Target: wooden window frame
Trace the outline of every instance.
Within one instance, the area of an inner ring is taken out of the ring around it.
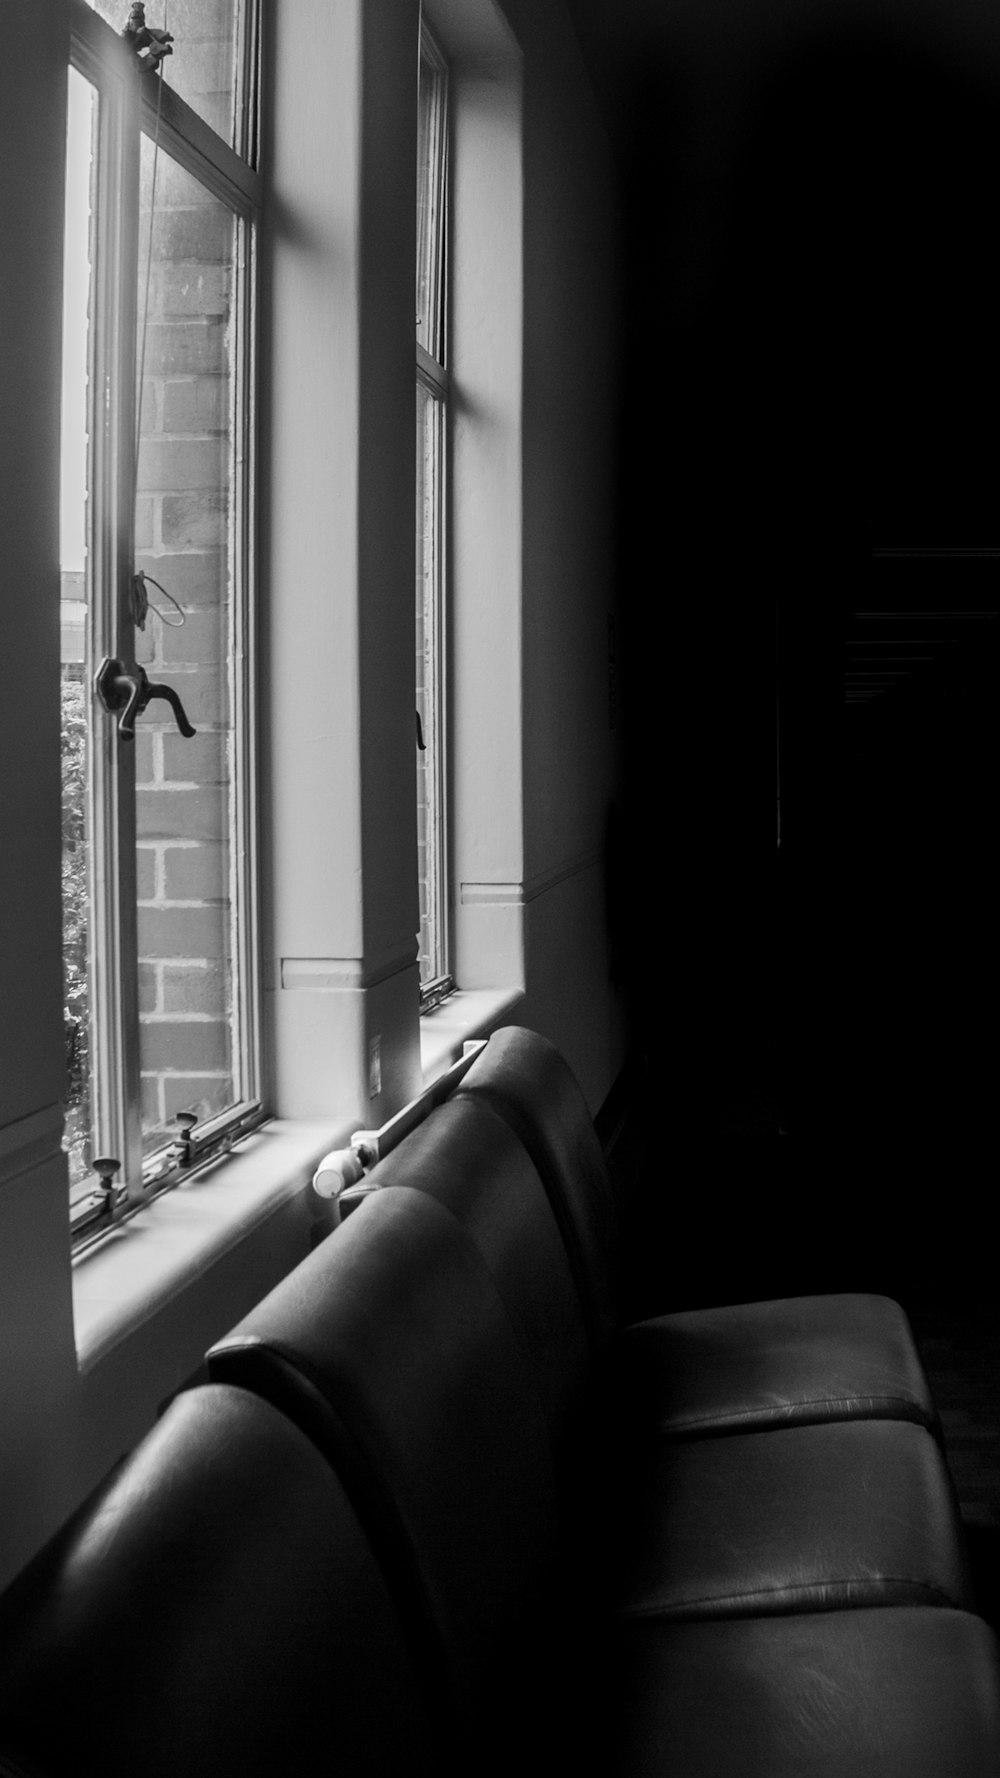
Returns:
[[[233,815],[231,831],[234,949],[234,1031],[238,1035],[240,1099],[223,1114],[198,1124],[186,1138],[142,1158],[136,866],[136,790],[134,748],[121,744],[112,718],[93,717],[88,775],[91,1077],[93,1084],[93,1139],[97,1154],[117,1156],[122,1166],[110,1192],[96,1176],[75,1190],[69,1211],[76,1251],[214,1158],[265,1115],[261,1099],[255,637],[256,623],[255,476],[256,434],[257,233],[263,186],[253,161],[257,153],[258,0],[240,0],[233,79],[237,153],[159,76],[137,72],[131,51],[85,0],[70,0],[70,63],[97,92],[96,207],[89,349],[91,435],[88,468],[88,554],[93,658],[131,659],[135,648],[131,593],[135,556],[134,480],[140,144],[148,136],[235,216],[232,339],[233,470],[228,543],[233,602],[228,668],[233,715]]]

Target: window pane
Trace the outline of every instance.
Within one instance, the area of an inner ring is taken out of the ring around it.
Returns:
[[[137,567],[167,591],[147,582],[151,608],[135,638],[136,658],[154,681],[174,687],[197,733],[185,739],[166,701],[152,700],[136,727],[138,950],[143,1147],[147,1154],[176,1135],[175,1113],[191,1109],[201,1123],[244,1097],[238,1013],[235,870],[233,529],[234,525],[234,279],[239,224],[230,209],[144,137],[141,168],[139,308],[141,387],[136,515]],[[148,266],[148,315],[143,328]]]
[[[424,988],[444,975],[447,967],[444,892],[443,714],[442,703],[443,665],[441,631],[443,584],[442,548],[444,421],[444,406],[423,384],[417,384],[416,693],[420,745],[417,754],[418,875],[420,918],[418,957],[421,984]]]
[[[93,191],[98,104],[96,91],[74,68],[69,74],[65,208],[61,440],[60,595],[63,814],[62,839],[64,1018],[68,1083],[64,1144],[69,1162],[71,1195],[78,1195],[89,1176],[93,1123],[91,1012],[91,986],[88,976],[89,937],[91,928],[89,778],[92,656],[88,611],[91,604],[87,536],[90,316],[94,221]]]
[[[418,103],[417,230],[417,272],[416,305],[417,341],[439,362],[444,364],[444,202],[446,161],[444,64],[425,35],[421,49]]]
[[[145,15],[148,27],[168,30],[174,39],[170,55],[160,62],[168,84],[233,147],[241,148],[234,112],[234,69],[236,62],[241,7],[238,0],[147,0]],[[93,7],[119,34],[123,31],[131,12],[130,0],[88,0]]]

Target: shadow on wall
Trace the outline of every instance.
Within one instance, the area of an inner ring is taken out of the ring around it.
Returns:
[[[997,90],[941,47],[900,33],[840,28],[746,70],[742,129],[731,130],[723,108],[733,91],[675,57],[646,56],[626,98],[624,253],[630,315],[621,462],[621,565],[626,666],[626,827],[632,871],[626,938],[641,1003],[668,1007],[677,1097],[701,1079],[717,1032],[739,1024],[739,1044],[753,1040],[755,1021],[735,1017],[751,994],[761,1031],[768,1021],[768,909],[776,894],[757,850],[758,831],[773,845],[773,674],[751,636],[781,596],[823,643],[845,588],[862,589],[873,544],[925,541],[928,523],[947,541],[980,542],[975,527],[993,510],[992,465],[976,416],[995,409],[1000,373],[999,293],[991,252]],[[808,1122],[835,1129],[853,1080],[839,995],[845,869],[835,813],[839,708],[832,699],[800,737],[816,756],[798,762],[800,779],[820,787],[797,835],[787,812],[800,912],[796,946],[798,1045],[807,1052],[815,1099]]]
[[[801,575],[803,597],[813,596],[812,577],[870,547],[875,528],[951,521],[967,529],[992,512],[991,474],[975,419],[993,404],[1000,373],[997,278],[990,225],[995,188],[998,79],[977,81],[941,46],[889,34],[841,29],[776,57],[770,68],[747,68],[743,130],[729,129],[733,79],[717,84],[673,58],[669,69],[648,57],[625,99],[633,122],[624,150],[626,275],[630,294],[630,411],[626,419],[626,507],[638,530],[628,554],[653,605],[665,591],[664,569],[683,596],[699,592],[719,560],[732,567],[782,566]]]
[[[1000,346],[996,326],[998,276],[988,218],[996,186],[998,77],[974,81],[944,45],[868,30],[815,41],[775,69],[739,158],[732,187],[720,281],[737,357],[733,381],[745,396],[741,441],[748,452],[759,421],[778,434],[769,465],[780,472],[770,505],[794,495],[802,510],[790,523],[814,522],[816,543],[833,542],[834,554],[881,540],[881,527],[954,523],[968,532],[993,509],[990,476],[981,448],[977,415],[995,398],[1000,372]]]

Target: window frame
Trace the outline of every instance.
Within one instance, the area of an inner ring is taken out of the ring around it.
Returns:
[[[232,853],[234,1009],[243,1097],[226,1111],[195,1126],[188,1139],[165,1144],[144,1160],[142,1151],[136,860],[136,779],[134,746],[118,744],[115,720],[90,708],[88,790],[92,1126],[97,1154],[121,1156],[121,1168],[110,1192],[95,1178],[70,1195],[70,1229],[76,1251],[214,1158],[266,1115],[262,1100],[257,723],[254,637],[257,623],[256,458],[258,243],[263,184],[255,166],[228,145],[160,76],[138,72],[129,47],[85,0],[70,0],[70,65],[96,89],[98,109],[89,356],[91,434],[88,455],[87,580],[92,629],[92,666],[104,657],[134,662],[136,649],[131,590],[135,553],[138,282],[141,250],[139,207],[140,155],[143,136],[153,141],[234,215],[231,357],[232,473],[227,537],[232,626],[227,664],[233,716]],[[257,156],[258,0],[240,0],[234,59],[234,108],[245,94],[241,127],[233,133],[248,156]]]
[[[420,21],[419,79],[426,63],[432,71],[434,83],[432,122],[433,145],[428,182],[422,192],[423,168],[418,165],[418,281],[421,277],[420,198],[427,202],[428,273],[426,291],[430,298],[429,345],[419,338],[424,318],[417,314],[416,383],[432,405],[435,416],[430,541],[432,591],[428,601],[430,637],[426,652],[433,682],[429,696],[425,691],[424,746],[430,757],[433,820],[428,819],[425,880],[430,907],[428,923],[434,935],[432,974],[420,982],[420,1011],[427,1014],[457,987],[450,961],[453,949],[449,801],[449,646],[450,585],[448,544],[452,415],[449,340],[450,198],[452,149],[449,63],[425,22]],[[418,536],[422,528],[418,512]]]

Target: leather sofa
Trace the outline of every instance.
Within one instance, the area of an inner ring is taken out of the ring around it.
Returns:
[[[148,1438],[16,1581],[0,1603],[0,1773],[9,1778],[75,1774],[85,1778],[270,1778],[284,1772],[317,1778],[338,1769],[368,1778],[430,1772],[431,1731],[422,1688],[410,1667],[399,1618],[343,1486],[307,1439],[282,1415],[244,1391],[207,1385],[178,1396]],[[378,1688],[361,1682],[364,1662],[382,1675]]]
[[[0,1608],[0,1770],[40,1778],[99,1766],[105,1772],[338,1773],[566,1771],[615,1778],[786,1777],[981,1778],[1000,1772],[1000,1664],[994,1633],[976,1613],[957,1510],[927,1383],[902,1310],[885,1298],[846,1294],[672,1314],[620,1329],[615,1310],[615,1210],[603,1158],[577,1084],[559,1054],[535,1033],[498,1032],[452,1096],[378,1165],[346,1221],[207,1356],[210,1384],[177,1399],[153,1435],[25,1574]],[[64,1718],[45,1707],[57,1692],[70,1707]]]

